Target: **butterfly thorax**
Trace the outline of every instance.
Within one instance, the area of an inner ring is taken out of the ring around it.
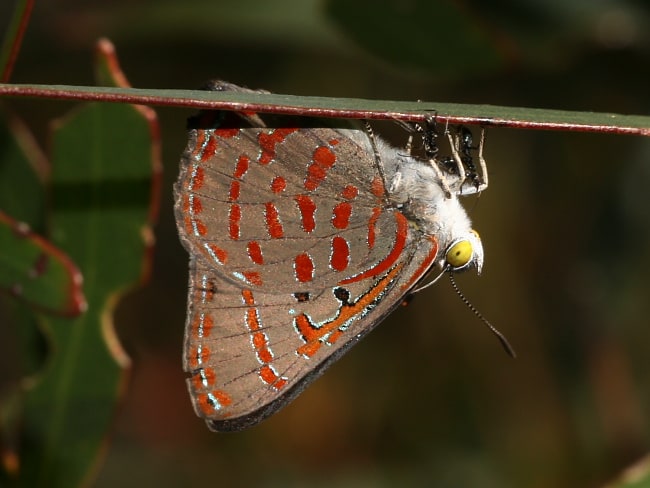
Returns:
[[[464,239],[471,240],[478,261],[480,255],[480,262],[475,263],[479,270],[482,263],[483,250],[480,240],[472,229],[470,220],[466,212],[460,203],[456,194],[446,195],[441,183],[439,174],[433,168],[429,162],[422,161],[409,156],[397,156],[397,164],[387,183],[391,202],[409,219],[410,225],[415,227],[423,234],[429,236],[436,236],[441,253],[438,261],[442,266],[446,258],[445,252],[453,243]]]

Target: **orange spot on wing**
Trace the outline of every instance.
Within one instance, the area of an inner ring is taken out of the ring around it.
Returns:
[[[248,308],[246,315],[246,322],[248,327],[250,331],[255,331],[259,330],[260,326],[256,308]]]
[[[276,207],[272,202],[268,202],[265,206],[265,217],[268,231],[270,236],[278,239],[283,237],[284,233],[282,225],[279,219],[278,211]]]
[[[261,132],[258,136],[258,143],[262,150],[258,162],[261,164],[268,164],[275,158],[276,152],[276,146],[284,141],[288,135],[299,130],[296,128],[280,128],[272,130],[271,132]]]
[[[332,150],[326,146],[320,146],[313,152],[313,160],[320,166],[326,168],[331,168],[334,164],[336,160],[336,157]]]
[[[335,343],[342,334],[343,332],[339,329],[337,329],[330,334],[328,338],[328,342],[331,344]]]
[[[321,343],[317,341],[313,342],[309,342],[301,346],[297,349],[297,353],[304,356],[309,357],[313,357],[317,353],[321,346]]]
[[[294,261],[295,271],[296,277],[298,281],[303,283],[311,281],[313,278],[314,268],[314,264],[310,256],[306,253],[303,253],[296,256]]]
[[[263,282],[262,281],[260,274],[258,272],[250,271],[244,271],[246,272],[242,272],[242,274],[247,281],[249,283],[256,286],[261,286]]]
[[[194,339],[198,339],[203,338],[209,336],[210,333],[214,326],[214,322],[211,315],[202,315],[200,314],[195,316],[192,325],[191,331]]]
[[[232,399],[227,393],[222,390],[214,390],[208,393],[201,393],[195,396],[200,411],[207,417],[211,417],[215,411],[232,403]]]
[[[285,386],[288,383],[287,379],[283,378],[279,378],[273,385],[277,390],[279,390]]]
[[[256,332],[258,333],[253,334],[253,338],[252,340],[253,344],[256,349],[261,349],[266,347],[266,338],[264,334],[260,332]]]
[[[350,200],[355,198],[358,194],[358,189],[356,186],[352,185],[347,185],[343,190],[341,194],[343,198]]]
[[[265,383],[269,384],[273,384],[278,378],[277,374],[273,371],[271,367],[267,365],[263,365],[260,369],[259,372],[260,376]]]
[[[305,340],[306,342],[310,342],[319,337],[317,330],[312,325],[308,317],[304,313],[295,317],[294,321],[296,326]]]
[[[212,316],[208,314],[209,315],[205,315],[203,323],[203,337],[208,337],[214,327],[214,322]]]
[[[310,233],[315,229],[315,220],[314,215],[316,210],[316,206],[312,199],[308,196],[304,195],[295,195],[295,201],[297,202],[299,210],[301,215],[301,219],[302,227],[305,232]]]
[[[202,412],[203,416],[209,417],[209,416],[213,415],[215,408],[212,403],[207,394],[203,393],[196,395],[196,400],[198,409]]]
[[[214,136],[210,135],[205,145],[203,153],[201,155],[201,162],[205,162],[210,159],[214,156],[218,147],[217,142]]]
[[[272,362],[273,356],[267,346],[267,339],[264,333],[258,332],[253,335],[253,344],[256,350],[257,357],[261,362],[266,364]]]
[[[346,269],[349,263],[349,253],[350,251],[348,243],[345,239],[339,236],[335,236],[332,240],[332,251],[330,259],[330,263],[333,269],[337,271],[342,271]]]
[[[236,204],[231,204],[229,214],[229,232],[230,238],[234,240],[238,240],[240,236],[240,230],[241,210],[240,206]]]
[[[196,226],[196,232],[201,236],[205,236],[207,233],[207,228],[205,224],[200,220],[195,218],[194,220],[193,218],[194,226],[195,228]]]
[[[249,160],[248,156],[244,155],[240,155],[235,170],[233,174],[233,178],[241,179],[248,170],[250,160]]]
[[[273,357],[271,353],[268,349],[265,348],[258,351],[257,352],[258,359],[264,363],[269,363],[272,361]]]
[[[335,228],[340,229],[345,229],[348,227],[352,209],[351,203],[347,202],[340,202],[334,207],[333,211],[332,224]]]
[[[312,191],[318,188],[327,175],[327,171],[336,163],[336,155],[328,146],[320,146],[313,152],[312,162],[307,169],[307,177],[305,180],[304,185],[307,190]]]
[[[209,244],[209,248],[214,254],[219,263],[223,265],[223,264],[227,263],[228,257],[227,251],[213,244]]]
[[[286,179],[280,176],[277,176],[272,180],[271,185],[271,191],[277,194],[280,193],[285,190],[286,186]]]
[[[201,213],[203,209],[201,199],[197,196],[195,194],[191,201],[191,213],[195,215]]]
[[[196,347],[191,350],[189,356],[189,361],[191,369],[197,369],[202,366],[202,364],[208,361],[211,353],[209,349],[205,345],[200,347]]]
[[[236,180],[232,180],[230,184],[229,197],[229,201],[233,202],[238,200],[240,196],[240,181]]]
[[[251,333],[251,342],[257,358],[263,364],[258,371],[258,373],[264,382],[277,388],[283,387],[287,380],[279,377],[273,370],[270,364],[273,359],[273,355],[268,345],[268,339],[265,333],[261,330],[261,326],[257,308],[254,305],[254,299],[251,291],[244,289],[241,294],[245,304],[249,306],[246,312],[246,324],[248,329]]]
[[[212,394],[222,406],[226,407],[232,403],[232,399],[231,398],[228,394],[221,390],[213,390]]]
[[[264,260],[262,252],[260,245],[257,241],[249,241],[247,247],[247,252],[249,257],[253,263],[260,265],[264,264]]]
[[[242,297],[245,304],[250,306],[254,305],[254,299],[252,291],[248,289],[243,289],[242,292]]]

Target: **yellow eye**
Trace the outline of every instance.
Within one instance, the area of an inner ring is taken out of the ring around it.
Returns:
[[[474,252],[472,244],[469,240],[460,240],[453,244],[446,252],[446,261],[454,268],[461,268],[467,265],[473,257]]]

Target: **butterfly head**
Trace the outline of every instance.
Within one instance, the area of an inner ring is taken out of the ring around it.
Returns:
[[[471,268],[476,268],[479,275],[482,269],[484,256],[482,243],[478,233],[474,230],[470,230],[467,234],[452,241],[445,251],[444,266],[449,268],[449,270],[455,272],[464,271]]]

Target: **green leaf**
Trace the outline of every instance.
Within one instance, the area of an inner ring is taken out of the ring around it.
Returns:
[[[0,120],[0,209],[19,221],[27,224],[37,232],[42,233],[44,229],[44,198],[45,194],[43,182],[46,177],[46,163],[44,157],[28,131],[19,120],[4,113],[0,112],[2,116]]]
[[[17,57],[33,6],[33,1],[27,0],[17,0],[15,3],[14,13],[10,21],[0,48],[0,79],[3,81],[8,81],[11,75],[14,63]]]
[[[91,477],[123,387],[124,371],[130,361],[122,350],[113,330],[111,314],[120,294],[140,281],[150,240],[148,222],[152,190],[152,154],[149,123],[136,108],[127,105],[93,104],[84,107],[54,126],[52,162],[53,204],[52,227],[53,241],[66,250],[82,270],[89,312],[74,320],[48,319],[46,325],[56,352],[38,385],[29,394],[25,416],[25,441],[21,472],[25,486],[71,487]]]
[[[0,211],[0,288],[24,300],[35,307],[49,313],[70,316],[78,315],[85,307],[85,301],[81,289],[81,275],[72,261],[64,254],[40,236],[30,231],[28,225],[16,221]]]
[[[255,111],[269,113],[322,117],[423,121],[435,113],[439,123],[460,124],[480,124],[486,126],[555,130],[602,132],[650,135],[650,116],[600,113],[486,105],[475,105],[435,102],[412,102],[284,95],[279,94],[165,89],[146,89],[57,85],[12,85],[0,84],[0,97],[40,97],[64,100],[85,100],[130,103],[158,106],[205,108],[219,110]]]
[[[44,204],[44,186],[42,182],[46,177],[47,163],[27,130],[17,118],[6,116],[6,124],[0,125],[0,289],[20,298],[32,306],[46,312],[69,316],[77,315],[86,306],[80,287],[80,275],[76,267],[64,253],[31,229],[43,232],[45,219]]]
[[[0,472],[0,486],[4,486],[5,476],[15,476],[19,466],[17,450],[21,421],[24,380],[42,368],[45,356],[45,349],[34,311],[34,306],[63,314],[73,300],[65,293],[71,289],[72,275],[61,274],[62,269],[70,271],[58,258],[62,253],[53,251],[52,246],[40,239],[24,233],[27,226],[42,231],[44,227],[44,194],[42,182],[46,166],[44,158],[29,132],[17,118],[10,116],[3,111],[0,122],[0,212],[4,217],[0,225],[0,287],[9,293],[0,293],[0,308],[4,330],[2,334],[3,376],[6,382],[0,400],[0,431],[2,435],[2,468]],[[45,276],[28,272],[37,261],[35,256],[43,256],[49,265],[44,271]],[[23,301],[15,300],[16,293],[22,297]],[[2,210],[14,217],[9,218]],[[42,170],[37,175],[36,167]]]

